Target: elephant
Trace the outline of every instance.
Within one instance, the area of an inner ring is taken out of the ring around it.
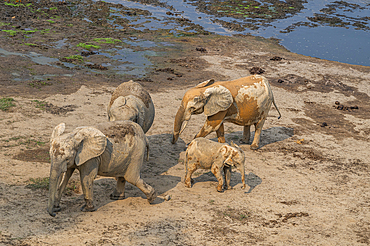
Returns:
[[[265,77],[258,75],[254,75],[230,81],[226,81],[216,82],[212,79],[205,81],[190,89],[185,94],[175,117],[172,144],[176,143],[180,135],[185,128],[192,114],[199,114],[204,113],[207,118],[205,123],[201,129],[196,135],[195,138],[208,136],[207,135],[215,130],[220,144],[225,142],[223,122],[230,122],[244,127],[241,143],[249,143],[250,135],[250,127],[253,123],[255,127],[255,134],[253,142],[250,147],[252,149],[257,149],[259,145],[262,128],[272,104],[273,103],[279,114],[279,119],[281,115],[275,103],[272,91],[268,81]]]
[[[138,187],[146,196],[149,203],[153,202],[157,195],[155,189],[143,181],[140,176],[140,172],[145,156],[145,151],[147,151],[146,159],[149,158],[149,143],[142,129],[138,124],[131,121],[117,121],[102,123],[94,127],[78,127],[70,133],[63,134],[65,129],[65,123],[61,123],[55,127],[52,133],[50,143],[50,153],[51,163],[49,185],[49,196],[47,210],[50,215],[54,217],[61,209],[59,205],[62,194],[69,180],[75,169],[79,169],[82,190],[84,195],[85,204],[80,209],[85,212],[95,211],[93,203],[93,181],[97,175],[111,177],[115,177],[117,181],[116,187],[110,198],[114,200],[125,199],[125,183],[126,181]]]
[[[150,95],[140,84],[130,80],[129,82],[125,82],[121,84],[116,88],[111,97],[110,102],[107,108],[108,118],[109,121],[124,120],[130,120],[140,125],[145,133],[149,130],[153,123],[155,114],[155,110],[153,102]]]
[[[201,137],[193,140],[189,145],[186,151],[185,158],[185,186],[191,189],[191,176],[193,172],[199,168],[206,169],[211,169],[211,172],[214,174],[218,181],[217,192],[223,192],[223,184],[225,189],[233,189],[230,185],[231,171],[231,167],[234,166],[240,171],[243,187],[244,190],[246,186],[245,181],[245,155],[242,149],[231,141],[231,146],[227,144],[212,141]],[[224,186],[223,178],[221,174],[221,169],[224,169],[225,182]]]

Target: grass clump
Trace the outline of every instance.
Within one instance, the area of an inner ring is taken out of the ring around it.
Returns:
[[[109,43],[113,44],[117,42],[122,42],[122,41],[118,39],[108,38],[96,38],[92,40],[99,43]]]
[[[85,49],[90,50],[92,48],[98,49],[101,47],[98,45],[88,44],[84,43],[80,43],[76,46],[79,47],[81,47]]]
[[[29,181],[30,182],[27,186],[26,184],[26,188],[33,189],[31,190],[43,189],[48,190],[49,186],[49,177],[44,177],[46,178],[35,178],[37,179],[30,178]]]
[[[17,31],[13,30],[2,30],[2,31],[7,33],[11,36],[15,36],[17,33]]]
[[[0,99],[0,108],[2,111],[6,111],[10,109],[9,108],[17,106],[13,103],[14,101],[14,99],[13,98],[9,98],[5,97]]]

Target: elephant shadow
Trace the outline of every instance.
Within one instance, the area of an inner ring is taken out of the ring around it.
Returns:
[[[291,137],[294,135],[294,130],[293,128],[281,127],[272,127],[261,131],[263,132],[261,134],[259,148],[269,144],[282,141]],[[244,145],[239,142],[241,139],[243,135],[243,131],[236,131],[238,132],[234,132],[226,134],[225,135],[225,139],[228,144],[232,141],[237,144]],[[250,140],[249,144],[251,144],[254,138],[255,132],[251,130]],[[212,140],[217,141],[217,138],[212,138]]]
[[[247,193],[251,193],[253,189],[262,183],[262,179],[254,173],[250,172],[250,173],[245,175],[245,182],[249,187],[248,191],[244,192]],[[214,182],[214,184],[215,188],[216,188],[218,181],[211,171],[208,171],[195,178],[193,177],[194,184],[200,182],[205,182],[209,181]],[[231,174],[231,176],[230,185],[235,188],[241,188],[241,175],[240,173],[233,170]]]

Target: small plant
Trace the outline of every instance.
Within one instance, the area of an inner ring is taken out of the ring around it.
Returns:
[[[79,43],[77,46],[77,47],[81,47],[88,50],[92,48],[98,49],[101,47],[97,45],[83,43]]]
[[[10,23],[8,23],[0,22],[0,27],[10,25]]]
[[[44,177],[46,178],[35,178],[37,179],[30,178],[28,182],[31,182],[25,187],[34,190],[41,189],[48,190],[49,186],[49,177]]]
[[[61,61],[66,62],[83,62],[83,57],[80,55],[72,55],[72,56],[60,58]]]
[[[57,10],[57,7],[50,7],[52,8],[48,8],[51,10]]]
[[[10,107],[14,107],[17,106],[13,103],[14,101],[14,99],[13,98],[9,98],[5,97],[0,99],[0,108],[2,111],[6,111],[9,110]]]
[[[109,43],[113,44],[117,42],[122,42],[122,41],[118,39],[108,38],[96,38],[92,40],[99,43]]]
[[[42,110],[46,110],[45,109],[46,102],[37,100],[34,100],[32,101],[36,103],[36,106],[34,107],[39,108]]]
[[[209,204],[213,205],[215,201],[213,200],[209,200]]]
[[[2,30],[2,31],[7,33],[12,36],[15,36],[17,33],[17,31],[11,30]]]
[[[52,20],[47,20],[48,22],[52,24],[56,22]]]
[[[39,46],[37,44],[29,43],[25,43],[25,45],[30,46]]]

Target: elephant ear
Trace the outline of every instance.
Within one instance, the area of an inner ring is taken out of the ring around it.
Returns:
[[[194,87],[198,88],[202,88],[213,84],[215,81],[214,79],[211,79],[200,83],[196,86]]]
[[[206,89],[203,95],[207,98],[207,102],[204,106],[204,114],[207,116],[211,116],[221,111],[223,111],[229,108],[233,102],[233,98],[231,92],[226,88],[223,86],[219,85]]]
[[[228,165],[229,166],[233,166],[234,164],[233,160],[232,159],[237,153],[233,148],[227,145],[224,145],[221,149],[220,151],[224,160],[224,163]]]
[[[65,128],[65,123],[61,123],[55,127],[52,133],[51,138],[52,139],[53,139],[59,136],[64,132]]]
[[[105,150],[107,143],[107,139],[105,135],[100,131],[92,127],[84,127],[82,128],[77,128],[75,133],[75,137],[76,145],[79,145],[75,159],[75,162],[77,166],[81,165],[87,161],[93,158],[100,156]]]

